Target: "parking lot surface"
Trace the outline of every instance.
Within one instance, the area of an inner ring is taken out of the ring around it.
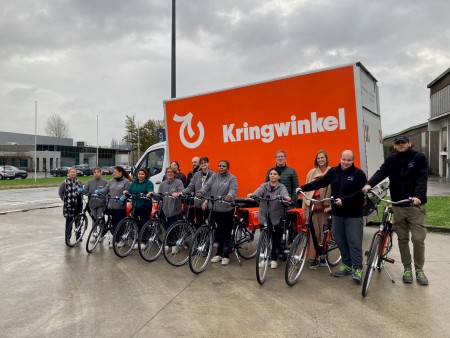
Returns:
[[[338,279],[330,276],[325,267],[312,271],[306,268],[297,286],[289,287],[284,283],[284,263],[276,270],[270,270],[265,284],[260,286],[255,279],[255,260],[243,261],[241,267],[233,255],[229,266],[211,264],[201,275],[194,275],[187,266],[177,268],[167,264],[162,256],[152,264],[143,261],[136,250],[125,259],[117,258],[112,250],[102,246],[90,255],[86,253],[84,244],[70,249],[64,243],[64,221],[61,207],[0,214],[0,242],[2,249],[1,262],[0,319],[1,335],[5,337],[205,337],[304,337],[374,336],[379,337],[441,337],[450,335],[450,300],[447,296],[450,277],[450,264],[449,235],[429,233],[426,241],[427,249],[425,271],[430,281],[430,286],[406,285],[401,282],[402,270],[396,241],[391,257],[397,260],[395,264],[387,266],[396,283],[392,283],[385,272],[375,273],[368,296],[362,299],[361,288],[349,278]],[[375,228],[366,227],[363,248],[367,249]]]

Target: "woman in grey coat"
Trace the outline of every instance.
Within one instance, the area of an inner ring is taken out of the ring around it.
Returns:
[[[83,188],[85,193],[94,194],[96,190],[104,189],[108,182],[100,176],[102,176],[102,171],[99,167],[93,168],[94,177],[86,182]],[[103,217],[103,211],[106,204],[106,200],[100,198],[90,197],[88,205],[90,210],[90,213],[94,221],[94,222],[99,218]]]
[[[258,216],[259,214],[259,221],[261,225],[266,223],[274,225],[268,229],[274,229],[272,236],[271,269],[275,269],[278,268],[278,256],[284,253],[279,251],[281,247],[280,243],[282,234],[278,230],[283,230],[276,226],[278,226],[284,213],[284,208],[285,208],[279,200],[274,200],[269,202],[268,206],[266,201],[261,201]],[[264,183],[256,190],[247,196],[250,197],[254,196],[262,198],[267,196],[271,199],[281,196],[285,201],[291,201],[291,198],[287,189],[280,181],[281,173],[281,169],[278,167],[269,168],[269,181]],[[270,219],[266,219],[268,214]]]
[[[201,196],[205,195],[217,198],[221,197],[225,201],[230,203],[225,203],[215,202],[213,209],[212,207],[212,203],[206,201],[201,205],[204,210],[208,207],[212,210],[212,220],[217,223],[217,228],[215,232],[215,239],[218,244],[216,256],[211,259],[211,262],[215,263],[221,261],[223,266],[229,264],[229,257],[230,249],[229,244],[231,237],[234,213],[234,208],[231,204],[236,196],[238,188],[236,177],[229,172],[230,163],[226,160],[221,160],[218,165],[218,172],[212,176],[211,180],[206,183],[199,191],[197,195]]]

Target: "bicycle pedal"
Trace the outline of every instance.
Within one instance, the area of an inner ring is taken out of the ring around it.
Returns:
[[[395,262],[395,259],[387,257],[384,258],[384,259],[386,262],[393,263]]]

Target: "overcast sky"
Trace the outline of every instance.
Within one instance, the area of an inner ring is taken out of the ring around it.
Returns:
[[[379,84],[383,134],[387,135],[427,121],[429,113],[429,83],[450,67],[450,1],[446,0],[376,0],[281,0],[177,0],[177,97],[216,90],[359,61],[377,78]],[[170,98],[171,44],[171,0],[0,0],[0,131],[34,134],[35,100],[38,108],[38,134],[45,135],[45,127],[48,116],[58,113],[68,124],[73,141],[85,141],[92,145],[97,145],[97,113],[99,121],[99,144],[110,146],[112,137],[120,141],[124,135],[124,115],[135,115],[138,122],[163,118],[163,100]]]

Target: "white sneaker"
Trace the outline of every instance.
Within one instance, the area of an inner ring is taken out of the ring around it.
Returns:
[[[178,253],[179,249],[177,246],[173,246],[171,250],[171,253],[175,255]]]
[[[121,241],[121,242],[116,243],[116,248],[120,248],[124,247],[125,244]]]
[[[273,269],[277,269],[278,267],[278,262],[274,260],[273,260],[269,263],[271,263],[271,268]]]
[[[170,252],[171,248],[169,246],[165,246],[164,248],[165,252]]]
[[[212,258],[211,261],[212,263],[216,263],[222,261],[223,258],[220,256],[216,256]]]
[[[230,263],[230,259],[228,258],[223,258],[221,264],[224,265],[228,265]]]
[[[133,250],[137,250],[138,248],[138,243],[136,243],[135,245],[134,243]]]
[[[259,264],[259,268],[264,268],[266,263],[266,261],[262,260],[261,260]]]

